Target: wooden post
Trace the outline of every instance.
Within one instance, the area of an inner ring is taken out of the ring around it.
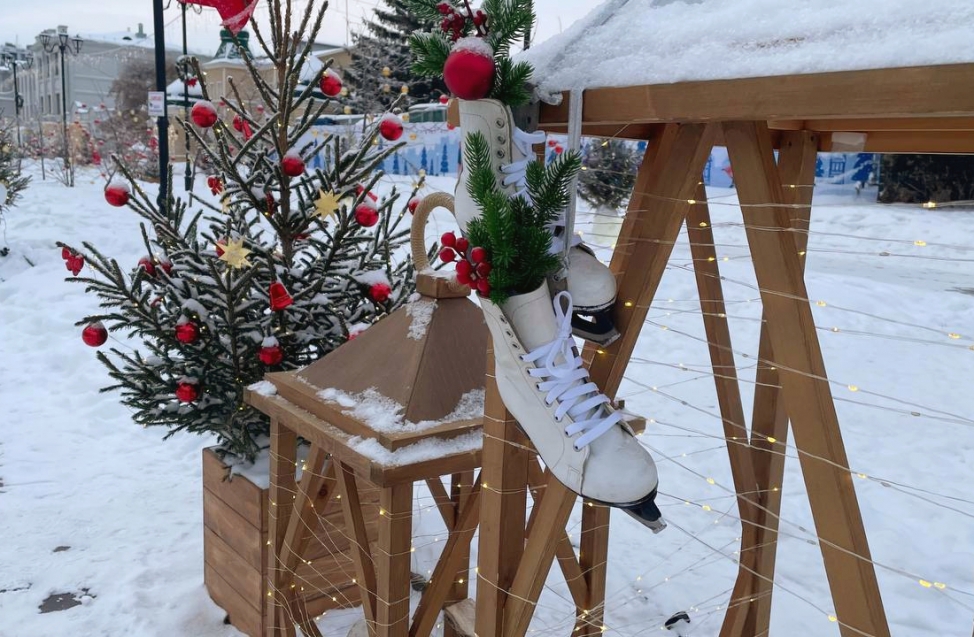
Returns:
[[[754,548],[758,543],[754,523],[758,517],[756,504],[757,490],[741,396],[732,346],[705,187],[699,183],[694,198],[696,203],[688,206],[687,228],[704,325],[708,343],[719,407],[742,526],[740,568],[731,599],[735,602],[749,599],[753,591]],[[721,633],[722,637],[740,634],[748,611],[748,604],[733,603],[728,607]]]
[[[507,595],[523,553],[526,510],[529,453],[526,439],[505,407],[496,385],[493,352],[491,345],[488,351],[481,480],[481,505],[478,559],[478,578],[476,609],[476,631],[478,635],[498,637],[503,634]]]
[[[377,607],[376,600],[377,588],[375,564],[372,559],[372,552],[362,513],[357,483],[353,469],[342,463],[336,471],[337,482],[341,493],[341,500],[345,522],[345,528],[351,531],[351,549],[361,595],[363,610],[370,637],[377,635]],[[405,582],[409,582],[408,572]]]
[[[761,508],[757,509],[757,536],[754,552],[754,570],[763,577],[754,576],[753,589],[754,602],[747,606],[748,615],[743,634],[750,635],[765,634],[769,631],[781,500],[788,429],[788,419],[780,396],[778,371],[771,363],[774,359],[764,313],[761,328],[750,441],[758,492],[756,496]],[[818,135],[809,131],[788,131],[783,133],[778,161],[778,172],[782,185],[782,202],[791,206],[788,210],[801,265],[804,270],[807,243],[817,155]]]
[[[781,185],[774,159],[770,133],[765,122],[730,122],[723,124],[724,136],[733,167],[761,296],[768,320],[767,329],[776,364],[784,371],[780,375],[785,408],[792,423],[797,447],[802,451],[801,464],[841,632],[846,637],[864,633],[880,637],[888,637],[889,630],[850,473],[848,463],[803,278],[801,266],[787,208],[766,206],[770,203],[783,203]]]
[[[405,482],[380,488],[380,509],[378,521],[378,537],[373,553],[376,576],[376,637],[407,637],[409,632],[410,567],[412,528],[412,483]]]
[[[453,474],[451,481],[451,491],[450,498],[452,502],[454,523],[449,527],[451,535],[460,538],[465,538],[465,528],[474,529],[479,521],[479,510],[475,499],[473,508],[478,509],[478,514],[474,523],[467,522],[467,527],[461,526],[461,514],[470,501],[474,490],[474,471]],[[459,541],[453,551],[458,553],[456,561],[460,564],[460,568],[445,572],[447,576],[452,576],[455,580],[446,603],[457,602],[466,599],[469,593],[469,577],[470,537]],[[444,628],[444,637],[462,637],[451,622],[446,622]],[[470,535],[472,539],[472,529]]]
[[[296,633],[294,628],[295,620],[290,611],[289,604],[290,587],[284,588],[283,570],[278,568],[278,561],[287,529],[296,487],[295,478],[295,467],[297,447],[297,439],[295,433],[280,423],[278,419],[272,417],[270,428],[271,447],[270,456],[269,525],[268,538],[269,546],[267,550],[269,589],[266,633],[268,637],[294,637]]]

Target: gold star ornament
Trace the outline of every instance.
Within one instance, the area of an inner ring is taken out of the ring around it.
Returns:
[[[223,250],[223,254],[219,256],[219,259],[225,262],[230,268],[239,268],[248,267],[252,265],[247,257],[252,251],[244,247],[242,238],[234,240],[229,240]]]
[[[322,190],[319,197],[315,201],[315,214],[325,219],[334,214],[336,210],[340,207],[341,199],[337,193],[333,192],[327,192]]]

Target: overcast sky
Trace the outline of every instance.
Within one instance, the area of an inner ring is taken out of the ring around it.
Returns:
[[[152,33],[153,13],[151,0],[37,0],[33,2],[22,0],[0,0],[0,42],[30,43],[42,30],[60,25],[68,26],[70,35],[120,32],[129,29],[135,33],[138,23],[143,23],[145,31]],[[354,32],[371,13],[380,0],[331,0],[319,41],[344,44],[349,31]],[[534,0],[539,18],[537,41],[559,32],[600,3],[598,0]],[[219,40],[219,17],[214,9],[204,8],[201,16],[189,11],[187,15],[187,33],[190,50],[210,54],[214,53]],[[164,12],[167,48],[181,45],[181,10],[177,0],[163,0],[163,5],[170,5]],[[256,15],[266,18],[266,0],[261,0]],[[294,0],[303,5],[305,0]]]

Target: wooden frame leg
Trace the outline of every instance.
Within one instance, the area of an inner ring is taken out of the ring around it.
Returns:
[[[777,366],[783,370],[780,379],[786,411],[791,421],[796,445],[803,453],[800,460],[841,633],[845,637],[863,633],[879,637],[888,637],[889,629],[852,480],[845,450],[807,295],[801,265],[787,208],[765,206],[769,203],[783,203],[782,191],[767,125],[762,122],[730,122],[723,125],[725,142],[731,159],[762,300],[768,319],[766,326]]]
[[[407,637],[409,632],[410,563],[411,553],[413,487],[411,481],[380,488],[380,508],[378,522],[378,538],[373,553],[376,575],[376,637]]]
[[[757,499],[761,506],[757,511],[757,537],[754,550],[754,569],[761,577],[754,577],[753,590],[754,602],[748,605],[748,616],[744,626],[744,634],[753,635],[767,634],[770,629],[770,620],[780,511],[788,429],[788,419],[780,396],[778,371],[770,362],[774,359],[767,327],[763,320],[761,330],[750,440],[758,492]],[[813,195],[818,135],[809,131],[785,131],[782,136],[778,161],[778,172],[783,186],[782,202],[790,206],[802,205],[789,208],[790,225],[797,230],[794,236],[802,267],[805,262],[803,254],[807,248],[810,211]]]
[[[267,557],[268,587],[270,595],[266,598],[265,629],[267,637],[292,637],[296,635],[293,616],[290,611],[289,596],[293,577],[286,577],[289,571],[279,568],[279,558],[287,530],[296,487],[295,468],[297,445],[297,435],[275,418],[271,418],[270,431],[271,444],[270,455],[269,522]]]
[[[357,487],[357,482],[352,468],[341,463],[335,472],[340,492],[345,529],[352,541],[351,549],[361,596],[364,613],[370,636],[375,637],[377,628],[377,609],[376,598],[377,592],[376,571]],[[409,577],[408,571],[405,580],[408,587]]]

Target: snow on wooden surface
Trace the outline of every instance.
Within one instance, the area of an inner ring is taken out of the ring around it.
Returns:
[[[517,56],[535,65],[534,78],[542,91],[559,91],[577,88],[633,86],[696,80],[722,79],[974,62],[974,3],[969,0],[937,0],[933,2],[901,0],[607,0],[563,32]]]

